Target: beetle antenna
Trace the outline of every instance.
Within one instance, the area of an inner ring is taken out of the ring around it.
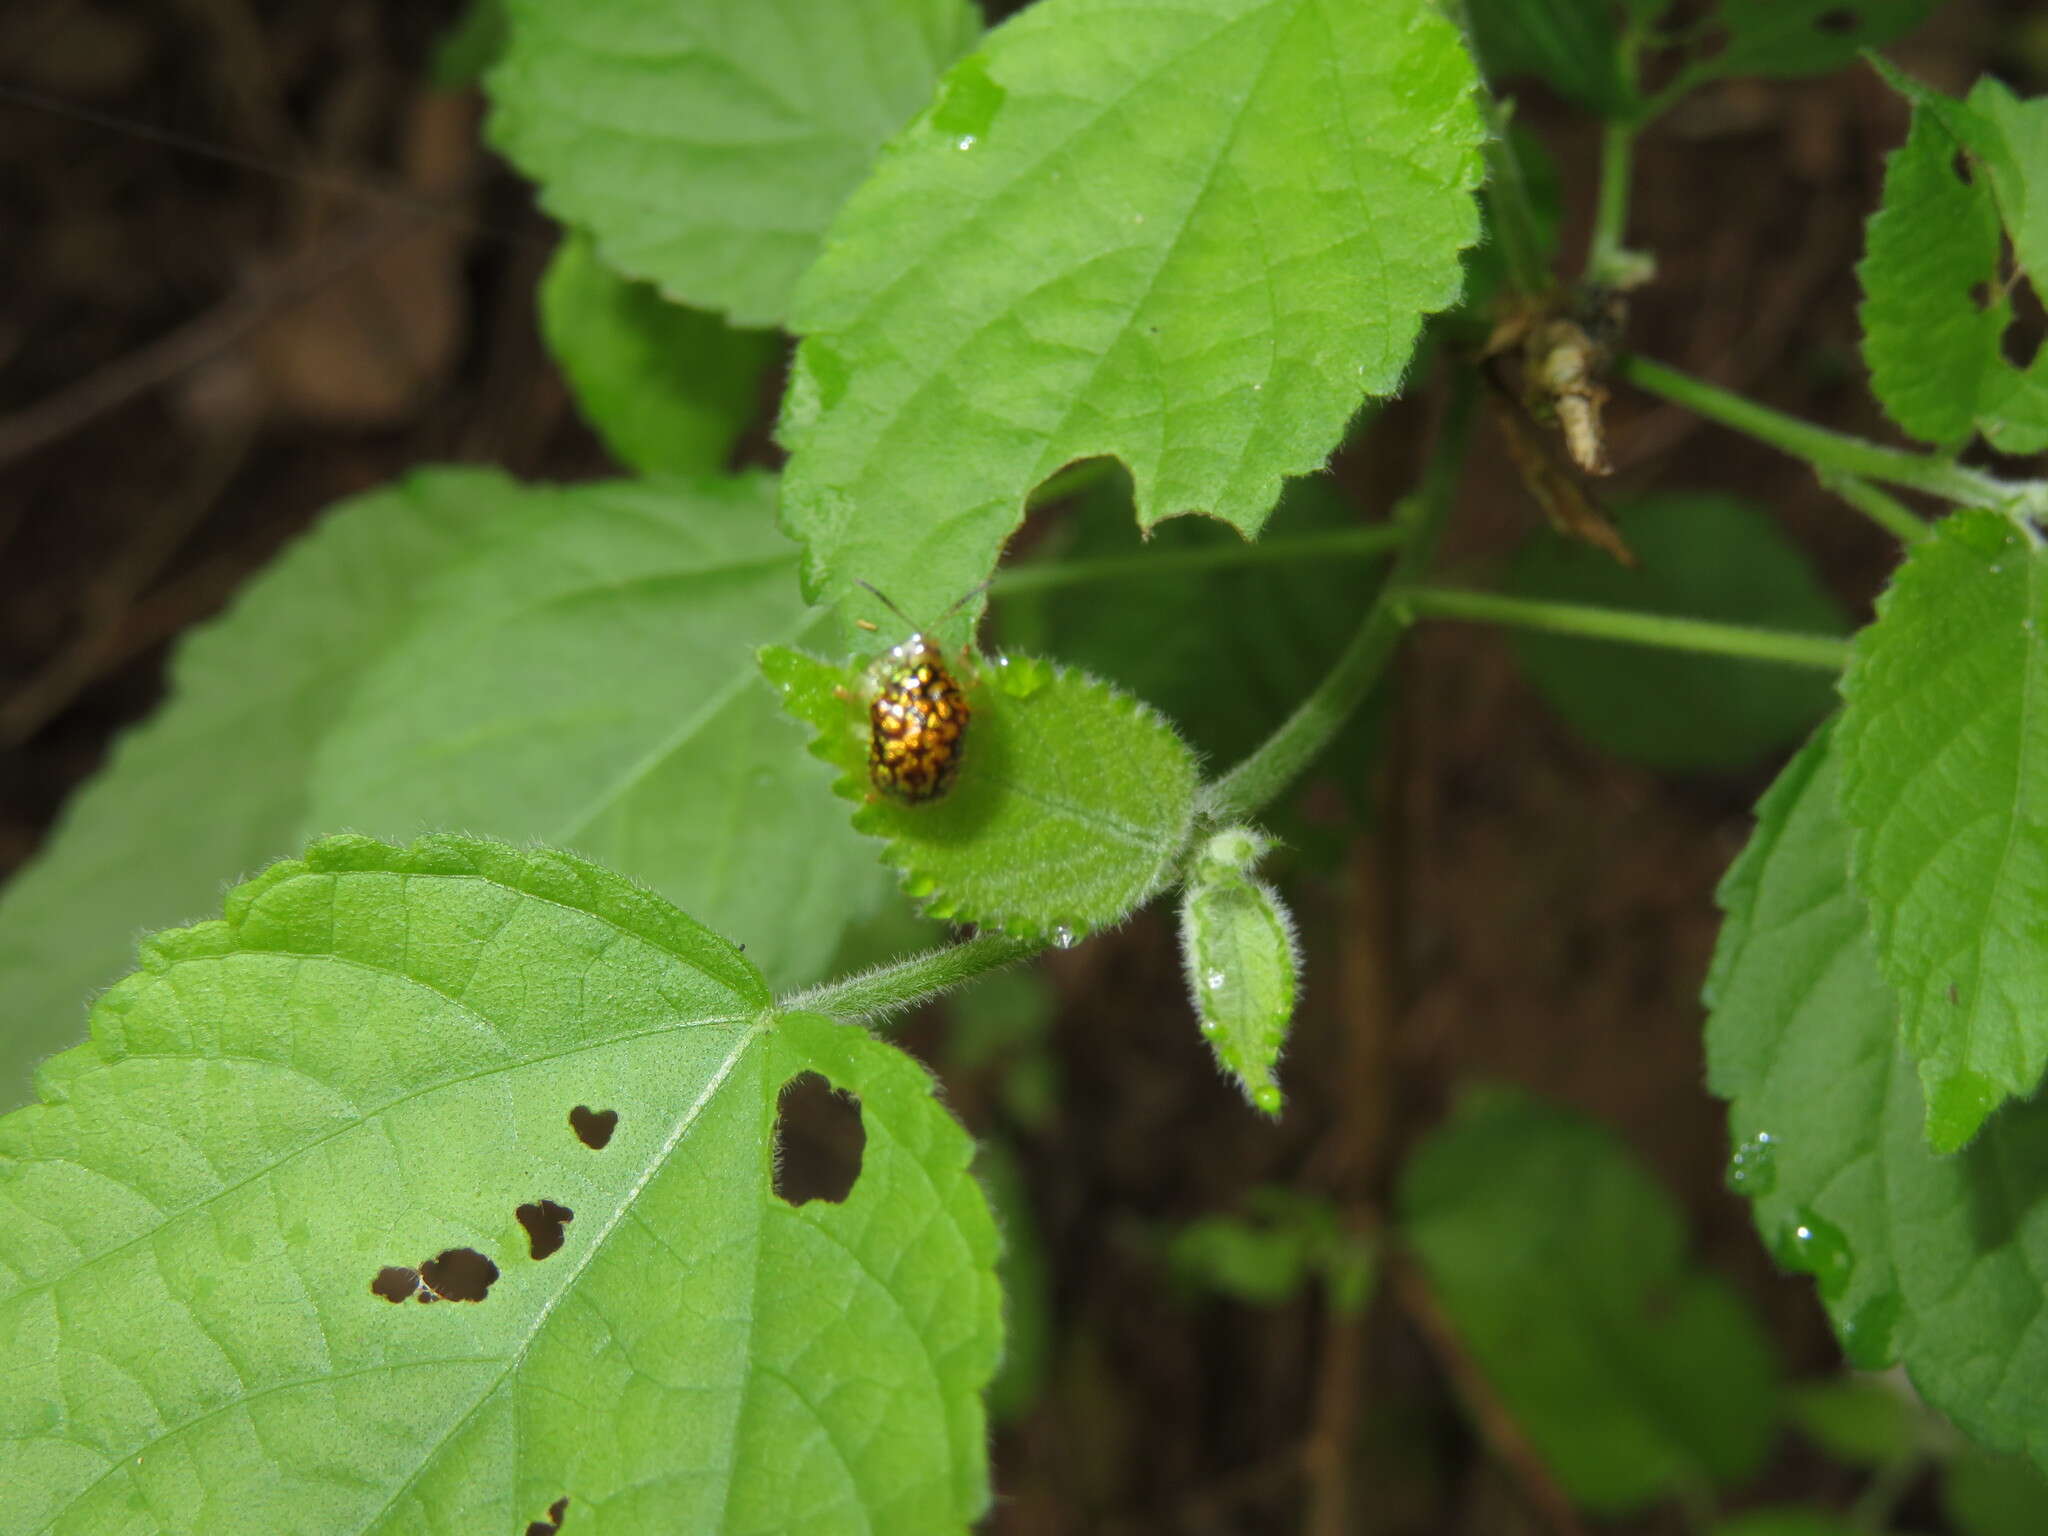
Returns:
[[[856,584],[868,591],[881,602],[894,614],[914,631],[921,627],[906,614],[885,594],[872,584],[864,580],[856,579]]]
[[[952,603],[939,617],[939,623],[957,612],[969,602],[989,589],[994,578],[990,577],[974,587]]]

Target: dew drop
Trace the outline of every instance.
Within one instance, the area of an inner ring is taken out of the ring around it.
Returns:
[[[1225,986],[1228,979],[1226,974],[1220,970],[1212,969],[1205,973],[1203,980],[1204,986],[1210,990],[1218,990]]]
[[[1776,1184],[1775,1152],[1776,1142],[1770,1132],[1759,1132],[1737,1144],[1729,1161],[1726,1172],[1726,1185],[1732,1192],[1755,1199],[1771,1194]]]
[[[1810,1210],[1801,1210],[1781,1236],[1778,1246],[1779,1259],[1789,1269],[1812,1276],[1823,1301],[1837,1300],[1846,1289],[1854,1269],[1854,1257],[1846,1237],[1840,1228]]]
[[[1205,1038],[1215,1039],[1221,1032],[1221,1025],[1215,1021],[1205,1019],[1200,1026],[1200,1031]]]
[[[963,152],[972,150],[976,146],[978,139],[974,134],[963,134],[956,141],[956,149]]]
[[[1060,949],[1072,949],[1078,941],[1075,931],[1067,925],[1056,925],[1051,931],[1050,938],[1054,946]]]
[[[1251,1096],[1256,1107],[1269,1115],[1278,1115],[1282,1106],[1282,1096],[1280,1091],[1275,1085],[1267,1084],[1254,1089]]]

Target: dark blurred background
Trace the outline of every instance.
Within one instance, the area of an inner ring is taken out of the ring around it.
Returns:
[[[999,1071],[948,1049],[945,1011],[915,1021],[907,1041],[948,1069],[951,1102],[978,1132],[1002,1122],[1019,1154],[1056,1322],[1039,1402],[998,1437],[999,1532],[1513,1532],[1550,1529],[1462,1424],[1440,1351],[1399,1303],[1345,1323],[1310,1298],[1270,1311],[1180,1295],[1162,1272],[1159,1235],[1274,1181],[1327,1195],[1359,1222],[1371,1220],[1399,1158],[1460,1079],[1504,1077],[1583,1108],[1613,1126],[1685,1202],[1704,1253],[1758,1301],[1794,1368],[1824,1372],[1837,1358],[1807,1283],[1777,1276],[1723,1180],[1722,1110],[1703,1090],[1697,992],[1717,926],[1711,897],[1769,769],[1734,778],[1657,776],[1596,755],[1543,710],[1495,634],[1447,627],[1426,632],[1403,665],[1376,832],[1293,890],[1311,950],[1305,1015],[1287,1062],[1290,1116],[1269,1128],[1211,1071],[1186,1018],[1170,926],[1152,914],[1049,963],[1057,1085],[1049,1109],[1009,1120]],[[26,860],[114,738],[159,701],[166,652],[333,502],[429,461],[495,462],[526,478],[577,479],[610,471],[539,343],[531,296],[555,237],[520,181],[480,144],[478,94],[429,84],[431,57],[460,9],[453,1],[13,0],[0,9],[0,877]],[[1629,240],[1658,258],[1658,279],[1637,298],[1628,339],[1644,352],[1817,422],[1887,439],[1858,362],[1853,266],[1905,109],[1860,68],[1817,82],[1720,84],[1681,104],[1641,149]],[[1895,550],[1786,458],[1625,392],[1613,411],[1622,486],[1728,489],[1772,509],[1845,605],[1864,616]],[[2047,86],[2048,30],[2031,0],[1954,0],[1893,56],[1936,87],[1958,91],[1988,68],[2029,94]],[[1518,542],[1536,517],[1488,433],[1446,558],[1476,570]],[[1530,86],[1518,111],[1561,162],[1574,271],[1591,200],[1597,127]],[[1756,1496],[1846,1502],[1855,1481],[1788,1439]],[[1351,449],[1355,485],[1401,446],[1368,441]],[[1941,1528],[1919,1492],[1901,1507],[1903,1528]],[[1675,1513],[1610,1528],[1681,1531]],[[745,453],[774,462],[764,422]]]

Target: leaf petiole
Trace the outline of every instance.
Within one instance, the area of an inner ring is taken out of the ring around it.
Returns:
[[[1617,361],[1616,373],[1640,388],[1810,463],[1818,472],[1852,476],[1923,491],[1958,504],[2036,516],[2048,513],[2048,481],[2006,481],[1940,457],[1886,447],[1817,427],[1638,355],[1625,355]]]
[[[1651,647],[1772,662],[1839,673],[1847,663],[1849,642],[1833,636],[1802,634],[1589,605],[1531,599],[1458,589],[1416,586],[1392,594],[1402,620],[1434,618],[1481,622]]]

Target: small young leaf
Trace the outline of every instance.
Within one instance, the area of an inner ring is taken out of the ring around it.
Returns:
[[[1919,1065],[1928,1100],[1928,1138],[1938,1151],[1955,1151],[2005,1099],[2032,1093],[2048,1060],[2048,973],[2041,961],[2048,930],[2048,552],[2001,515],[1965,511],[1944,520],[1933,537],[1916,546],[1880,602],[1878,620],[1859,636],[1844,684],[1842,810],[1854,833],[1854,879],[1869,908],[1881,966],[1898,999],[1905,1043]]]
[[[1862,50],[1878,47],[1897,39],[1931,15],[1941,0],[1806,0],[1718,0],[1714,13],[1715,30],[1708,35],[1721,46],[1701,67],[1709,76],[1793,76],[1831,71],[1853,62]]]
[[[1278,499],[1283,478],[1319,468],[1363,400],[1397,390],[1424,317],[1457,299],[1460,251],[1475,238],[1480,129],[1469,58],[1434,0],[1180,0],[1134,9],[1119,0],[1044,0],[1013,17],[946,77],[937,107],[903,132],[834,225],[828,248],[801,285],[791,322],[802,335],[784,413],[786,526],[806,544],[806,592],[831,601],[865,578],[914,613],[935,612],[988,575],[1032,488],[1071,461],[1108,454],[1130,466],[1140,524],[1199,510],[1255,534]]]
[[[766,478],[659,485],[521,486],[494,472],[430,471],[343,505],[246,589],[226,616],[192,634],[173,661],[170,703],[122,742],[110,766],[80,793],[44,854],[0,896],[0,1106],[20,1102],[32,1061],[80,1038],[88,995],[119,974],[137,930],[188,920],[217,903],[220,884],[338,825],[400,838],[448,826],[571,845],[642,880],[742,941],[778,988],[816,981],[847,924],[887,896],[887,880],[822,792],[828,776],[789,743],[774,696],[754,676],[753,645],[804,636],[816,620],[795,595],[794,553],[769,523],[775,485]],[[717,816],[677,809],[717,804]]]
[[[1596,1513],[1619,1513],[1647,1506],[1690,1484],[1739,1482],[1757,1469],[1770,1443],[1777,1412],[1773,1357],[1759,1325],[1725,1281],[1685,1262],[1679,1210],[1606,1130],[1574,1114],[1503,1088],[1469,1095],[1448,1123],[1419,1147],[1401,1176],[1400,1205],[1404,1229],[1443,1307],[1494,1388],[1573,1499]]]
[[[728,944],[654,896],[575,858],[441,836],[400,851],[359,838],[333,838],[232,893],[224,920],[160,936],[95,1010],[93,1040],[49,1064],[42,1103],[0,1120],[0,1337],[10,1374],[0,1405],[0,1471],[10,1531],[515,1531],[565,1497],[569,1516],[634,1530],[963,1530],[987,1502],[983,1390],[1001,1345],[993,1224],[967,1169],[973,1148],[913,1060],[862,1032],[813,1015],[774,1015],[763,978]],[[805,1072],[857,1096],[865,1146],[845,1201],[787,1204],[773,1189],[779,1095]],[[516,1210],[551,1209],[561,1246],[535,1258]],[[597,1103],[617,1117],[601,1144],[578,1135],[571,1110]]]
[[[1985,81],[1964,104],[1947,100],[1889,69],[1886,76],[1915,102],[1910,137],[1887,161],[1883,205],[1868,225],[1866,256],[1857,269],[1866,294],[1861,316],[1873,390],[1896,421],[1914,436],[1954,449],[1978,432],[2007,453],[2032,453],[2048,446],[2048,347],[2023,370],[2006,357],[2004,339],[2014,314],[2002,249],[2010,233],[2018,268],[2036,274],[2048,272],[2048,99],[2020,102],[1995,81]],[[1966,182],[1955,167],[1964,152],[1972,171]]]
[[[1619,756],[1664,769],[1736,770],[1799,740],[1832,705],[1835,693],[1827,676],[1780,665],[1641,648],[1562,635],[1516,631],[1511,640],[1515,653],[1549,703],[1591,742]],[[1649,498],[1617,513],[1617,526],[1642,563],[1638,569],[1623,569],[1604,553],[1539,531],[1524,545],[1510,583],[1520,595],[1815,633],[1840,634],[1848,629],[1847,617],[1769,517],[1740,500],[1712,494],[1680,494]]]
[[[1222,1066],[1257,1108],[1277,1117],[1283,1099],[1272,1072],[1291,1024],[1297,995],[1300,959],[1291,916],[1273,888],[1249,873],[1268,846],[1265,838],[1248,828],[1234,827],[1214,833],[1197,856],[1180,905],[1180,933],[1185,974],[1200,1027]]]
[[[961,664],[955,674],[972,707],[957,779],[941,797],[913,804],[887,798],[871,784],[868,765],[871,682],[862,661],[834,664],[780,646],[762,651],[761,670],[781,692],[786,710],[817,731],[810,752],[841,771],[833,789],[859,805],[851,820],[858,830],[887,841],[884,859],[901,873],[905,889],[932,915],[1066,946],[1096,928],[1118,921],[1165,885],[1190,834],[1197,777],[1194,759],[1166,722],[1145,705],[1091,678],[1029,658],[1002,657]]]
[[[881,143],[924,104],[942,68],[972,44],[982,25],[973,0],[693,0],[685,6],[656,0],[506,0],[512,21],[509,47],[489,78],[493,143],[539,184],[542,204],[559,219],[590,231],[604,260],[622,273],[653,283],[674,301],[724,313],[741,326],[776,325],[841,201],[868,170]]]
[[[539,290],[540,325],[548,345],[571,385],[583,414],[622,463],[647,475],[715,473],[725,468],[735,440],[756,414],[761,378],[778,345],[771,332],[734,330],[715,315],[668,303],[650,286],[621,277],[603,264],[586,235],[570,230],[557,250]]]
[[[2048,1196],[2048,1103],[2008,1105],[1958,1156],[1936,1156],[1922,1139],[1923,1101],[1912,1063],[1898,1044],[1894,1008],[1848,876],[1850,834],[1838,808],[1838,741],[1824,731],[1786,769],[1758,807],[1758,829],[1721,888],[1727,918],[1710,977],[1707,1043],[1711,1087],[1730,1102],[1731,1186],[1750,1198],[1758,1231],[1788,1267],[1811,1273],[1852,1364],[1873,1370],[1902,1359],[1921,1395],[1975,1438],[2048,1464],[2048,1346],[2037,1324],[2048,1297],[2048,1231],[2030,1217]]]

